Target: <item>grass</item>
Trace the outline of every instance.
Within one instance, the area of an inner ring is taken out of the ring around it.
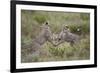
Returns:
[[[38,62],[55,61],[62,61],[79,60],[85,60],[90,58],[90,29],[89,14],[87,13],[73,13],[65,12],[67,13],[63,12],[53,12],[39,11],[23,10],[21,12],[21,61],[22,63],[33,62]],[[30,44],[32,40],[33,39],[38,35],[41,30],[40,31],[40,27],[45,21],[49,21],[50,23],[50,25],[52,32],[57,33],[59,33],[64,25],[68,25],[72,33],[78,34],[81,38],[80,42],[74,45],[73,47],[67,42],[64,43],[59,45],[60,46],[55,47],[51,44],[48,42],[45,43],[42,47],[42,49],[40,49],[40,55],[33,56],[35,55],[31,54],[29,49],[27,48],[26,48],[28,44]],[[80,30],[81,31],[77,31],[78,27]]]
[[[33,57],[35,56],[27,56],[27,52],[26,54],[27,51],[23,50],[25,51],[21,53],[26,55],[23,55],[29,58],[25,58],[24,61],[21,62],[27,62],[28,59],[28,62],[39,62],[43,61],[41,62],[50,61],[62,61],[77,60],[85,60],[90,58],[90,48],[89,35],[87,35],[84,39],[83,37],[81,41],[80,39],[80,42],[76,44],[72,47],[71,45],[70,47],[70,44],[66,42],[65,43],[60,45],[56,47],[52,46],[53,45],[48,42],[46,43],[42,46],[43,48],[39,51],[41,52],[39,56]]]

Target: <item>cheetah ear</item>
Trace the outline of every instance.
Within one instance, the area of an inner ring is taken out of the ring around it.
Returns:
[[[49,21],[47,21],[43,24],[45,25],[49,25]]]
[[[47,22],[45,22],[45,25],[49,25],[49,23]]]
[[[42,26],[39,27],[44,27],[46,24],[48,27],[49,23],[47,21],[43,23]]]
[[[65,25],[65,28],[69,28],[68,25]]]
[[[48,26],[49,28],[50,26],[49,21],[46,21],[44,25]]]
[[[63,30],[68,30],[69,29],[68,25],[65,25],[63,28]]]

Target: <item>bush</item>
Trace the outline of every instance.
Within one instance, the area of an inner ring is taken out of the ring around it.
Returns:
[[[81,34],[79,35],[85,34],[89,34],[90,30],[90,26],[89,22],[84,21],[84,23],[79,25],[74,24],[70,24],[69,27],[69,28],[72,33]],[[79,32],[78,30],[79,28]]]
[[[74,13],[60,12],[38,11],[26,10],[22,10],[21,13],[21,58],[22,56],[21,61],[24,62],[38,62],[43,61],[41,62],[46,61],[59,61],[76,60],[89,59],[90,57],[90,32],[89,34],[90,30],[90,18],[88,13]],[[43,48],[41,50],[41,54],[39,56],[35,57],[34,58],[32,54],[29,55],[31,56],[28,56],[29,52],[27,48],[26,48],[28,43],[29,45],[33,39],[39,34],[41,30],[40,31],[40,27],[45,21],[49,21],[50,22],[50,26],[53,33],[59,33],[61,31],[63,26],[67,24],[69,27],[71,32],[75,34],[80,34],[78,35],[82,36],[81,41],[79,44],[74,45],[74,47],[70,46],[71,45],[67,42],[60,45],[56,47],[52,46],[51,44],[47,42],[42,46]],[[80,31],[77,31],[77,29],[80,29]]]

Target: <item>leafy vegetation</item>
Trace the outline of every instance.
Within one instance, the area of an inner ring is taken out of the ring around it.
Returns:
[[[62,12],[57,12],[41,11],[24,10],[22,10],[21,13],[21,61],[22,63],[29,62],[37,62],[54,61],[60,61],[77,60],[85,60],[90,58],[90,22],[90,18],[88,13],[78,13]],[[57,33],[59,33],[64,25],[68,25],[70,29],[71,32],[75,34],[78,34],[79,35],[81,39],[79,43],[75,44],[73,47],[67,42],[64,43],[59,45],[60,46],[54,47],[51,43],[47,42],[42,46],[43,48],[39,51],[41,52],[39,56],[32,56],[34,55],[30,53],[28,48],[27,47],[28,43],[29,45],[33,39],[37,36],[38,36],[38,35],[41,30],[40,26],[46,21],[49,21],[52,32],[56,34]],[[78,28],[79,30],[79,31],[77,30]]]

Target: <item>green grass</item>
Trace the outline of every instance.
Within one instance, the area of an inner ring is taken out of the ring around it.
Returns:
[[[53,12],[39,11],[23,10],[21,12],[21,62],[25,62],[23,63],[30,62],[37,62],[54,61],[61,61],[78,60],[85,60],[90,58],[90,24],[89,20],[90,18],[88,13],[73,13],[65,12],[67,13],[61,12]],[[68,25],[72,33],[78,34],[81,38],[80,43],[75,44],[72,48],[72,46],[70,46],[70,44],[66,42],[62,44],[58,45],[60,46],[54,47],[53,45],[48,42],[45,43],[42,47],[43,47],[40,51],[40,55],[36,56],[33,56],[33,53],[32,55],[27,47],[26,49],[27,44],[30,44],[32,40],[33,39],[38,35],[41,30],[40,26],[46,21],[49,21],[50,22],[50,26],[53,33],[59,33],[64,25]],[[77,30],[79,27],[80,31],[78,32]]]
[[[29,58],[24,58],[24,61],[21,62],[27,62],[28,59],[28,63],[29,62],[39,62],[43,61],[41,62],[48,61],[60,61],[75,60],[85,60],[90,58],[90,41],[89,43],[90,39],[89,41],[89,35],[86,36],[86,37],[81,40],[80,41],[80,42],[76,44],[72,47],[71,45],[70,47],[70,44],[66,42],[64,44],[60,44],[60,45],[56,47],[52,46],[53,45],[48,42],[44,44],[42,49],[39,51],[41,52],[39,56],[33,57],[35,56],[27,56],[27,52],[29,51],[27,51],[23,50],[25,51],[21,53],[25,55],[24,56],[28,57]],[[31,58],[31,61],[29,61],[30,60]]]

